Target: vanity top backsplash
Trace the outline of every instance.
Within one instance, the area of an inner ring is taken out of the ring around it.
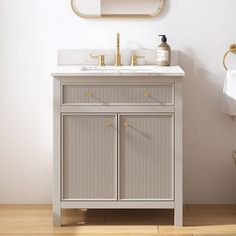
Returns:
[[[64,50],[58,50],[58,64],[57,68],[53,71],[52,76],[58,76],[56,77],[67,76],[116,76],[114,77],[121,76],[180,76],[180,77],[184,76],[184,72],[178,65],[178,51],[171,51],[171,66],[157,66],[157,55],[156,50],[150,49],[128,50],[121,50],[121,58],[122,66],[114,66],[115,62],[115,50],[111,50],[73,49],[66,49]],[[131,55],[135,55],[135,66],[131,66]],[[99,56],[102,56],[104,61],[102,61],[106,66],[98,66],[98,62],[101,63]]]
[[[114,65],[115,61],[115,50],[110,49],[104,49],[100,50],[96,49],[62,49],[58,51],[58,55],[57,62],[58,66],[76,66],[91,65],[95,66],[98,62],[98,58],[93,58],[100,55],[105,55],[105,65],[110,66]],[[137,65],[157,65],[157,51],[153,49],[144,49],[130,50],[121,50],[122,64],[123,66],[130,65],[130,59],[132,54],[143,58],[138,58]],[[174,50],[171,53],[171,66],[177,66],[179,60],[178,55],[178,51]]]

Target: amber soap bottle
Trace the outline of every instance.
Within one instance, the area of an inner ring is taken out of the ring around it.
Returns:
[[[171,53],[171,49],[169,45],[167,43],[167,39],[165,35],[158,35],[161,37],[161,41],[162,41],[160,45],[158,46],[157,53],[157,64],[160,66],[170,66]]]

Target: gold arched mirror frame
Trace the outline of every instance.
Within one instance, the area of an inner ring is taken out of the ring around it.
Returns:
[[[86,18],[92,18],[115,17],[154,17],[160,14],[164,6],[165,0],[125,0],[127,1],[121,0],[71,0],[71,6],[75,14],[81,17]],[[88,9],[86,14],[86,5]]]

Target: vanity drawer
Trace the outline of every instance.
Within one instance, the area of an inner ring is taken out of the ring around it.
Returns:
[[[174,105],[174,83],[166,83],[164,84],[156,84],[142,85],[138,84],[121,85],[112,85],[96,84],[92,85],[76,84],[63,84],[61,89],[62,93],[61,101],[62,105],[100,105],[121,105],[119,104],[127,105],[131,104],[138,105],[142,104],[153,105]]]

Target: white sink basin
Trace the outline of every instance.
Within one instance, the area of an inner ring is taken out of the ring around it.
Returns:
[[[100,72],[123,73],[128,73],[147,72],[151,72],[155,71],[155,67],[153,66],[123,66],[119,67],[113,66],[103,66],[105,67],[97,66],[82,66],[80,69],[80,71],[84,71],[89,72],[89,71],[94,72]]]

